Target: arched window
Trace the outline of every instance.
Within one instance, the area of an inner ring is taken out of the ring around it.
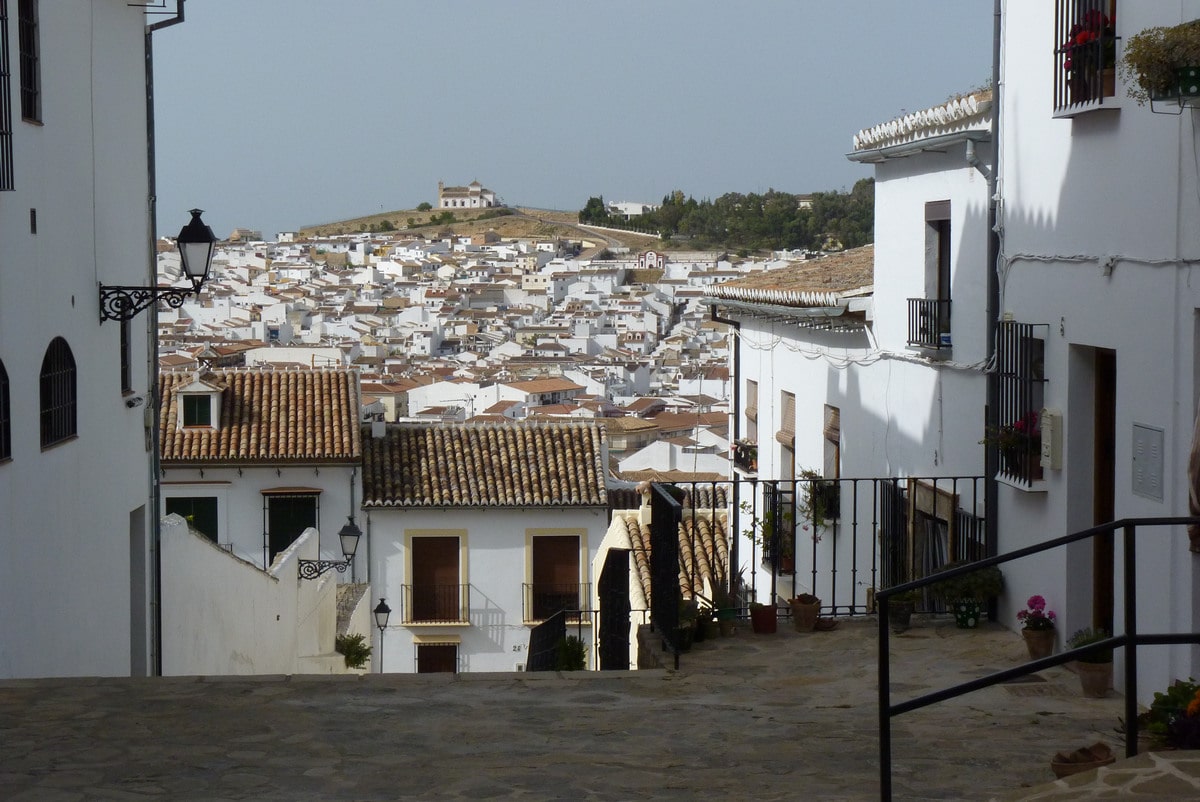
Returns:
[[[7,374],[2,362],[0,362],[0,460],[5,460],[11,458],[10,395]]]
[[[76,435],[76,366],[70,347],[62,337],[56,337],[47,348],[43,361],[40,376],[40,417],[41,447],[46,448]]]

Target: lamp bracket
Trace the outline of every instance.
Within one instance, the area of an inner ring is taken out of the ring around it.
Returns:
[[[300,579],[314,579],[332,569],[342,573],[346,571],[352,560],[311,560],[299,559],[298,563],[299,575]]]
[[[100,309],[100,322],[107,320],[127,321],[157,301],[162,300],[172,309],[180,308],[188,296],[194,293],[195,289],[128,286],[111,286],[99,285]]]

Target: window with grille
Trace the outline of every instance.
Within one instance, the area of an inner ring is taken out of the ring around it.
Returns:
[[[37,0],[18,0],[19,55],[20,71],[20,96],[22,119],[40,123],[42,110],[40,72],[40,51],[38,9]]]
[[[1043,477],[1040,463],[1041,445],[1041,422],[1039,416],[1044,403],[1045,372],[1044,368],[1046,324],[1032,324],[1004,321],[1000,325],[997,341],[999,399],[997,427],[988,432],[987,440],[996,446],[1000,455],[1000,474],[1006,478],[1020,484],[1028,484]]]
[[[41,446],[45,448],[76,436],[76,366],[70,347],[63,338],[57,337],[49,345],[44,357],[40,374],[40,424]]]
[[[951,296],[951,235],[950,200],[925,203],[925,297],[908,299],[908,345],[927,348],[941,348],[950,346]]]
[[[1054,108],[1057,116],[1066,116],[1100,107],[1115,95],[1116,41],[1116,0],[1056,0],[1054,39]]]
[[[8,377],[2,362],[0,362],[0,461],[10,459],[12,455],[11,446],[10,403],[10,395]]]
[[[8,0],[0,0],[0,191],[10,191],[14,189],[11,107],[11,92],[8,44]]]

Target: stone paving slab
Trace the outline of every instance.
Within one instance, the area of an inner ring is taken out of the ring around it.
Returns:
[[[0,681],[0,798],[8,800],[151,800],[618,799],[878,799],[879,793],[875,624],[843,621],[833,632],[794,633],[782,622],[777,635],[752,635],[746,626],[734,637],[702,642],[682,658],[680,671],[439,676],[371,675],[342,678],[60,679]],[[1052,754],[1102,740],[1119,749],[1114,731],[1122,699],[1084,699],[1071,672],[1053,668],[1031,682],[997,687],[896,718],[893,726],[895,799],[990,799],[1042,792]],[[1025,646],[1017,634],[994,625],[959,631],[944,621],[924,620],[892,641],[894,696],[904,698],[1023,662]],[[1087,798],[1031,795],[1035,799]]]

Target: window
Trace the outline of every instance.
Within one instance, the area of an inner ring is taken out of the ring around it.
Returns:
[[[182,395],[183,426],[206,427],[211,427],[211,397],[205,394]]]
[[[76,436],[76,366],[70,347],[62,337],[56,337],[47,348],[40,371],[40,419],[41,447],[45,448]]]
[[[315,492],[298,493],[294,492],[287,493],[264,491],[264,496],[268,552],[268,564],[273,563],[277,555],[288,548],[306,529],[318,527],[319,515],[319,495]],[[208,397],[202,397],[207,403]],[[343,556],[339,552],[338,559]]]
[[[939,348],[950,346],[951,296],[951,237],[950,200],[925,203],[925,290],[922,298],[908,298],[908,345],[929,348]]]
[[[19,55],[20,75],[20,98],[22,118],[28,121],[41,122],[40,45],[37,0],[18,0]]]
[[[456,536],[422,536],[413,536],[410,541],[410,556],[411,584],[404,587],[404,602],[403,619],[405,623],[466,623],[469,610],[467,602],[467,585],[461,583],[461,569],[460,538]]]
[[[527,621],[543,621],[564,610],[575,611],[583,609],[583,587],[580,580],[580,538],[576,535],[533,535],[530,542],[531,562],[531,582],[526,585],[526,604],[523,618]]]
[[[165,514],[178,514],[188,522],[190,528],[202,534],[214,543],[218,543],[218,497],[169,497],[165,499]]]
[[[746,430],[746,439],[752,442],[757,442],[758,438],[757,424],[758,416],[758,381],[748,380],[746,387],[747,396],[745,406],[745,415],[747,423]]]
[[[1040,463],[1041,443],[1041,423],[1039,416],[1044,403],[1045,374],[1044,369],[1044,336],[1049,326],[1004,321],[1000,325],[997,344],[999,387],[998,427],[988,433],[987,440],[999,448],[1001,476],[1016,483],[1026,485],[1043,477]],[[1034,333],[1040,329],[1041,337]]]
[[[14,189],[11,109],[11,91],[8,46],[8,19],[7,0],[0,0],[0,191],[10,191]]]
[[[416,647],[417,653],[417,673],[456,673],[458,660],[458,645],[451,643],[418,643]]]
[[[1054,107],[1056,116],[1069,116],[1101,107],[1107,98],[1115,97],[1116,38],[1116,0],[1056,0],[1053,67]]]
[[[131,347],[130,340],[130,320],[122,320],[119,327],[120,335],[120,375],[121,389],[124,394],[132,391]]]
[[[781,395],[779,429],[776,434],[776,440],[790,449],[794,449],[795,437],[795,394],[782,390]]]
[[[0,362],[0,461],[10,459],[12,455],[11,444],[10,405],[10,397],[8,377],[2,362]]]

